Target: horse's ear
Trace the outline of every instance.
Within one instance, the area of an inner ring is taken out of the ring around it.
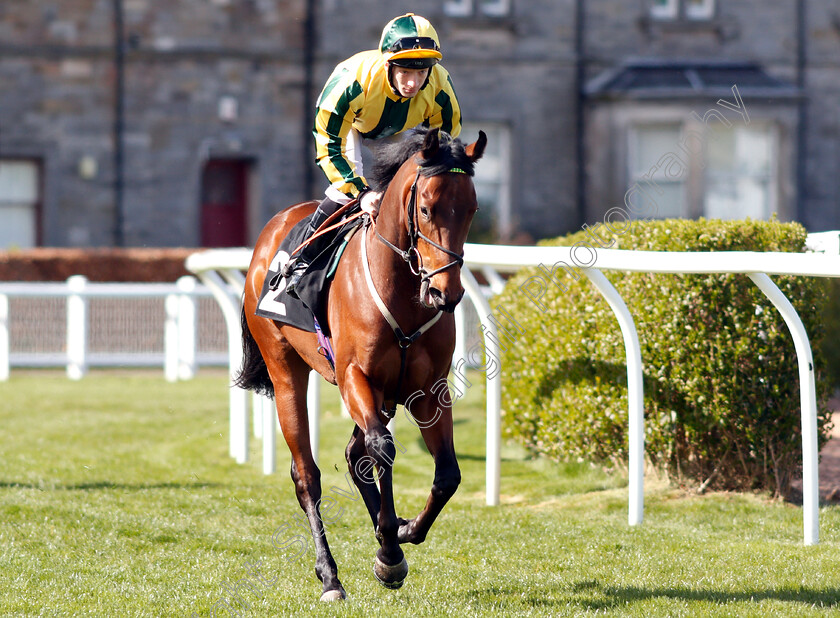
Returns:
[[[486,135],[483,131],[479,130],[479,136],[477,141],[469,145],[464,149],[469,159],[474,163],[482,157],[487,143],[487,139]]]
[[[439,128],[435,128],[428,131],[425,137],[421,151],[422,158],[427,161],[431,160],[435,155],[439,148]]]

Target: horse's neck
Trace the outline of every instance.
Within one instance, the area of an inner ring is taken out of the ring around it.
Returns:
[[[411,308],[419,314],[427,314],[413,300],[419,292],[419,278],[412,273],[408,265],[400,255],[377,237],[377,233],[403,251],[408,251],[410,243],[403,218],[404,209],[398,197],[395,193],[391,199],[381,205],[380,213],[376,220],[375,227],[362,237],[367,244],[368,261],[372,278],[377,290],[384,302],[396,310],[401,306],[406,309]]]
[[[407,214],[402,202],[398,191],[389,191],[383,196],[379,215],[376,220],[376,230],[387,240],[404,251],[408,250],[410,245],[405,218]],[[401,260],[397,254],[383,243],[376,242],[385,250]]]

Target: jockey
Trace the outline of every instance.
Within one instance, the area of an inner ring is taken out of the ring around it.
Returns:
[[[338,208],[357,198],[363,210],[373,216],[377,213],[381,194],[370,189],[363,174],[361,140],[382,140],[419,125],[441,129],[456,137],[461,131],[460,109],[448,72],[438,63],[442,56],[437,32],[426,18],[409,13],[389,21],[383,30],[378,49],[360,52],[338,65],[328,80],[317,101],[313,133],[316,145],[316,161],[331,184],[309,223],[307,238]],[[287,279],[286,293],[293,293],[308,265],[324,249],[316,239],[286,264],[283,274]]]

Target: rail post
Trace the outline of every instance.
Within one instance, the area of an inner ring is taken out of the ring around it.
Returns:
[[[498,506],[500,502],[501,446],[501,381],[498,366],[495,371],[491,370],[486,371],[486,438],[485,501],[488,506]],[[461,280],[477,311],[481,322],[485,329],[484,343],[488,358],[500,359],[496,325],[492,319],[492,310],[475,277],[469,268],[465,267],[461,271]]]
[[[164,305],[165,309],[164,336],[164,374],[166,381],[172,383],[177,382],[178,378],[179,351],[178,318],[179,301],[177,294],[170,294],[165,297]]]
[[[316,371],[312,370],[309,374],[307,390],[307,408],[309,424],[310,441],[313,458],[317,466],[319,462],[319,450],[320,432],[319,428],[320,404],[320,374]]]
[[[456,325],[456,331],[455,348],[453,356],[453,365],[460,359],[465,359],[466,355],[467,341],[467,321],[464,303],[460,303],[456,306],[454,314]]]
[[[261,425],[261,435],[263,443],[263,472],[265,475],[272,474],[276,471],[276,437],[278,425],[277,414],[273,399],[266,396],[259,395],[254,400],[253,410],[255,418],[259,417]]]
[[[197,323],[197,300],[195,296],[196,280],[193,276],[183,276],[177,280],[176,284],[180,292],[178,296],[177,330],[178,334],[178,379],[187,380],[194,378],[196,373]]]
[[[805,545],[816,545],[819,541],[819,503],[818,438],[816,392],[813,358],[808,335],[795,309],[788,299],[766,273],[747,273],[748,276],[773,304],[781,314],[791,334],[797,356],[800,384],[800,393],[803,487],[803,532]]]
[[[10,376],[10,348],[9,315],[9,301],[7,295],[0,295],[0,381],[7,381]]]
[[[66,301],[66,325],[67,359],[66,372],[69,379],[79,380],[87,373],[88,367],[87,357],[88,337],[88,301],[84,295],[87,285],[87,278],[81,275],[73,275],[67,279],[67,285],[70,292]]]

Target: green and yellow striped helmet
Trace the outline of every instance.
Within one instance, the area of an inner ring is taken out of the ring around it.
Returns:
[[[380,42],[380,49],[385,60],[395,65],[416,69],[430,68],[442,58],[438,36],[434,28],[428,20],[412,13],[408,13],[390,21],[383,30]]]

